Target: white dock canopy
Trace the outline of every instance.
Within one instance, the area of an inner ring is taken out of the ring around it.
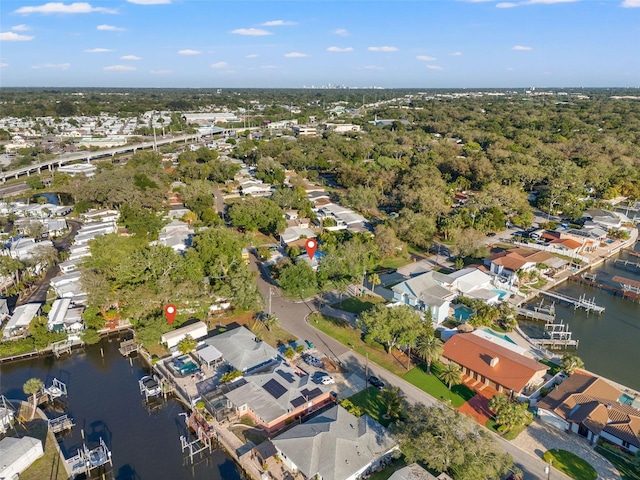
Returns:
[[[197,350],[196,352],[203,363],[210,367],[212,364],[216,364],[222,359],[223,355],[218,349],[211,345],[207,345],[202,348]]]

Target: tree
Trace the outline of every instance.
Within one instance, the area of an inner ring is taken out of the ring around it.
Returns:
[[[416,341],[415,350],[419,357],[425,360],[427,369],[425,373],[430,374],[430,372],[432,361],[439,358],[443,351],[443,345],[440,339],[436,338],[433,333],[428,333],[419,336]]]
[[[37,395],[41,390],[44,386],[43,382],[38,378],[30,378],[24,383],[23,388],[24,393],[31,396],[32,410],[31,419],[34,418],[37,406]]]
[[[531,415],[527,410],[527,406],[524,404],[515,403],[510,401],[506,396],[498,394],[491,398],[489,402],[489,409],[495,413],[496,422],[502,431],[506,432],[517,426],[523,425],[530,420]]]
[[[298,261],[297,263],[288,265],[281,270],[277,280],[278,285],[289,294],[298,296],[302,296],[303,292],[311,293],[317,289],[317,283],[316,274],[306,261]]]
[[[447,384],[450,390],[454,384],[459,384],[462,379],[462,372],[460,367],[457,363],[449,362],[444,366],[440,372],[440,379]]]
[[[561,370],[565,373],[570,376],[578,369],[584,368],[584,363],[581,358],[575,355],[565,354],[562,359],[561,364]]]
[[[269,199],[263,198],[245,198],[241,201],[233,204],[229,210],[229,215],[232,225],[238,227],[243,227],[250,231],[254,231],[259,230],[267,234],[272,234],[282,232],[286,227],[286,222],[283,211],[276,203]]]
[[[238,370],[233,370],[223,374],[220,378],[220,383],[229,383],[242,376],[242,372]]]
[[[512,457],[503,453],[496,443],[487,433],[480,429],[469,419],[452,409],[437,407],[427,407],[421,403],[406,408],[404,418],[396,422],[391,428],[399,442],[408,464],[420,460],[433,470],[449,472],[456,480],[484,480],[488,478],[500,478],[513,464]]]
[[[381,280],[378,274],[377,273],[373,273],[369,275],[369,281],[372,286],[372,290],[376,290],[375,289],[376,286],[381,284]]]
[[[193,338],[189,335],[186,335],[177,345],[178,349],[183,355],[188,353],[194,350],[197,346],[198,342]]]
[[[380,391],[379,396],[381,403],[385,407],[386,411],[387,418],[392,417],[397,417],[400,415],[400,411],[403,405],[403,397],[402,393],[400,389],[396,387],[387,386]]]
[[[383,304],[378,304],[371,309],[363,313],[359,318],[358,323],[367,338],[374,340],[384,345],[389,353],[394,348],[398,348],[402,345],[413,345],[422,328],[422,322],[418,313],[411,306],[404,305],[389,307]]]
[[[266,315],[262,321],[262,322],[267,329],[267,330],[271,331],[271,329],[276,327],[277,326],[279,322],[278,318],[274,315]]]

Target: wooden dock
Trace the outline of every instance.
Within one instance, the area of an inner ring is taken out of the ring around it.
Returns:
[[[592,311],[596,313],[600,314],[604,312],[605,308],[596,304],[595,300],[591,300],[587,299],[584,295],[578,298],[571,297],[560,293],[542,290],[537,290],[541,294],[569,304],[573,305],[575,309],[582,308],[588,312]]]
[[[639,257],[640,259],[640,252],[636,251],[631,248],[626,248],[628,249],[622,249],[622,251],[632,256]]]
[[[640,263],[627,260],[616,259],[614,263],[615,267],[633,271],[640,271]]]
[[[54,434],[60,433],[64,431],[69,430],[75,426],[72,418],[67,414],[63,415],[49,420],[48,419],[49,427]]]
[[[618,288],[612,285],[605,284],[584,278],[578,275],[568,277],[568,279],[583,285],[587,285],[596,288],[609,292],[615,296],[619,296],[626,299],[636,300],[640,300],[640,292],[636,293],[628,289],[624,290],[625,281],[629,282],[633,282],[635,281],[623,277],[615,276],[612,280],[621,284],[622,288]]]
[[[550,349],[555,349],[578,348],[579,340],[567,339],[530,339],[534,344],[540,346]]]
[[[121,342],[119,347],[119,351],[121,355],[126,357],[132,353],[139,351],[139,346],[134,338],[130,338]]]
[[[517,308],[516,310],[518,315],[531,319],[544,321],[546,322],[553,321],[556,315],[552,315],[538,311],[535,311],[531,309],[525,308]]]

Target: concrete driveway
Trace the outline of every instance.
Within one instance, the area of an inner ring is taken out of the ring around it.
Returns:
[[[536,419],[533,423],[514,440],[511,443],[523,450],[535,455],[541,458],[545,451],[552,449],[560,449],[568,451],[583,459],[593,466],[597,470],[599,480],[619,480],[621,477],[613,465],[607,460],[595,452],[586,440],[576,434],[571,434],[563,432],[540,420]]]

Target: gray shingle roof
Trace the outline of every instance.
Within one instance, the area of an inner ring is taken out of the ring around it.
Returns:
[[[223,354],[224,359],[236,369],[244,372],[260,365],[265,364],[278,357],[278,351],[263,341],[258,341],[253,333],[244,327],[240,327],[235,329],[227,331],[205,340],[206,343],[215,347]]]

